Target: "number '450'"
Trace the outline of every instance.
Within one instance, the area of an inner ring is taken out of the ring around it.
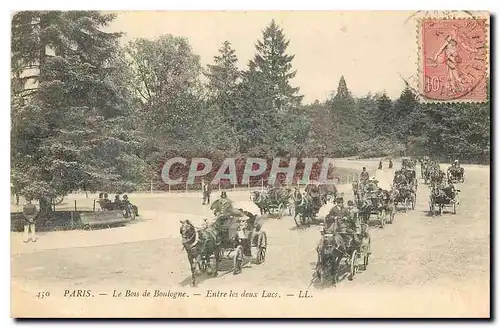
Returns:
[[[50,296],[50,292],[46,291],[44,292],[38,292],[36,295],[36,297],[42,299],[46,297],[49,297]]]

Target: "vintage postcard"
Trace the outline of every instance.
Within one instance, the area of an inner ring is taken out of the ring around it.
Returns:
[[[21,11],[11,15],[11,317],[24,318],[490,318],[490,118],[489,12],[424,10],[415,12],[392,11],[209,11],[205,12],[159,11]]]

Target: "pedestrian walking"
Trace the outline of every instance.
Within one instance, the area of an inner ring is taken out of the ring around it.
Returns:
[[[30,241],[36,242],[35,229],[36,219],[38,211],[35,205],[30,202],[32,201],[31,197],[26,197],[26,202],[23,207],[23,214],[25,222],[24,225],[24,242],[26,243]]]

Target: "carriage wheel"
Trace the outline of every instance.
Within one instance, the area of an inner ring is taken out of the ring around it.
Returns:
[[[260,264],[264,262],[265,260],[266,252],[266,248],[264,247],[259,247],[257,254],[257,264]]]
[[[350,272],[348,278],[351,282],[353,280],[357,270],[357,262],[357,250],[354,250],[351,256],[350,261]]]
[[[408,209],[408,205],[409,201],[408,197],[406,197],[404,203],[404,212],[406,213]]]
[[[323,284],[325,278],[323,272],[322,258],[321,251],[319,251],[318,254],[318,256],[316,264],[316,269],[315,271],[316,275],[320,280],[321,284]]]
[[[367,270],[367,267],[369,263],[369,258],[371,246],[371,242],[370,238],[368,238],[368,242],[365,246],[364,244],[363,261],[363,270]]]
[[[242,270],[243,259],[243,255],[242,246],[240,245],[236,248],[235,253],[233,259],[233,274],[239,274]]]
[[[431,215],[434,215],[434,212],[435,208],[434,203],[432,199],[430,199],[429,204],[429,213],[430,211]]]
[[[289,215],[291,216],[295,216],[295,207],[293,203],[292,204],[288,204]]]
[[[415,209],[416,197],[416,193],[414,193],[412,194],[411,205],[411,209],[413,210]]]
[[[265,232],[263,230],[261,233],[261,236],[257,246],[258,248],[256,262],[257,260],[257,264],[260,264],[264,262],[265,260],[267,248],[267,236]]]
[[[136,218],[135,212],[133,208],[131,207],[129,207],[128,213],[129,217],[131,220],[135,220]]]
[[[437,205],[439,206],[439,214],[442,215],[443,213],[443,207],[445,207],[441,204]]]

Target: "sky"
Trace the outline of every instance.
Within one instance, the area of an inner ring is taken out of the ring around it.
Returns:
[[[274,19],[290,41],[287,53],[296,55],[292,64],[297,73],[291,84],[300,87],[300,94],[304,95],[304,103],[312,102],[316,99],[323,101],[337,87],[339,79],[343,75],[352,94],[358,97],[385,91],[392,99],[398,98],[404,86],[403,78],[417,75],[417,25],[414,19],[407,20],[414,12],[353,11],[349,12],[331,11],[253,11],[249,12],[207,11],[190,12],[174,11],[130,11],[117,13],[117,17],[108,30],[124,32],[123,43],[136,38],[155,38],[163,34],[187,37],[194,52],[200,56],[202,65],[211,64],[223,41],[227,40],[231,42],[239,59],[239,65],[243,70],[255,53],[255,42],[262,37],[262,30]]]

